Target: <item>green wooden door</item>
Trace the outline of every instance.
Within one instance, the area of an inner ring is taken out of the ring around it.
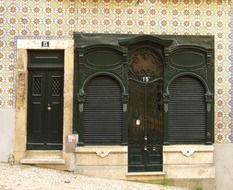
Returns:
[[[161,95],[162,89],[162,80],[156,81],[156,80],[148,82],[141,82],[133,80],[130,80],[129,87],[129,113],[128,117],[129,133],[129,139],[128,143],[129,149],[129,172],[158,171],[162,171],[162,144],[163,140],[162,125],[162,99]]]
[[[28,124],[27,145],[27,149],[42,149],[49,150],[58,149],[62,149],[63,123],[63,70],[57,70],[54,69],[50,70],[29,70],[28,83]]]
[[[163,81],[162,79],[163,69],[161,61],[156,53],[152,50],[148,48],[142,48],[135,51],[131,54],[129,66],[129,86],[128,119],[128,172],[139,172],[162,171],[162,144],[163,140],[162,121],[163,116],[162,113],[162,97]]]

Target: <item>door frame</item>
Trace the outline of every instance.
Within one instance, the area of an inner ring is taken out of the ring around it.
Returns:
[[[26,148],[27,136],[27,115],[28,85],[28,49],[41,50],[64,50],[64,86],[63,93],[64,97],[63,112],[63,148],[62,153],[63,157],[67,159],[69,158],[69,154],[66,153],[66,137],[72,133],[72,125],[73,117],[72,119],[73,103],[73,83],[74,67],[74,43],[72,39],[53,39],[43,38],[35,40],[30,38],[26,39],[17,39],[17,52],[16,79],[16,106],[15,141],[14,154],[16,162],[20,162],[21,159],[23,159],[27,152]],[[40,46],[44,40],[45,41],[48,42],[49,46],[45,48]]]

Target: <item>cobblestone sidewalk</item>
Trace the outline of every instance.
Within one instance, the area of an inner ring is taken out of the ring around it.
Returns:
[[[85,176],[56,170],[40,168],[23,165],[17,165],[11,166],[7,164],[0,163],[0,190],[185,190],[184,188],[174,187],[168,187],[157,185],[142,183],[132,182],[120,180],[111,180]]]

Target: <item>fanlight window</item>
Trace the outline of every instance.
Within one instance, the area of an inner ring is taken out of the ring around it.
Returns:
[[[140,49],[133,51],[133,52],[130,56],[130,62],[129,62],[131,77],[134,76],[134,79],[136,76],[139,80],[143,80],[146,76],[149,79],[155,78],[161,76],[161,75],[163,71],[163,66],[161,60],[161,58],[152,50],[148,48],[140,48]]]

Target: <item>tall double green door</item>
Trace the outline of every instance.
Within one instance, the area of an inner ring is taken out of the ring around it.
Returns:
[[[129,62],[129,77],[128,88],[129,92],[128,111],[128,172],[141,172],[162,171],[163,161],[162,157],[163,133],[163,105],[162,101],[163,81],[163,66],[159,56],[150,48],[143,48],[134,50],[131,54]]]
[[[27,149],[44,149],[48,150],[53,149],[62,149],[63,123],[63,71],[59,70],[49,70],[45,71],[41,70],[36,70],[34,71],[29,71],[28,96],[28,122]]]

